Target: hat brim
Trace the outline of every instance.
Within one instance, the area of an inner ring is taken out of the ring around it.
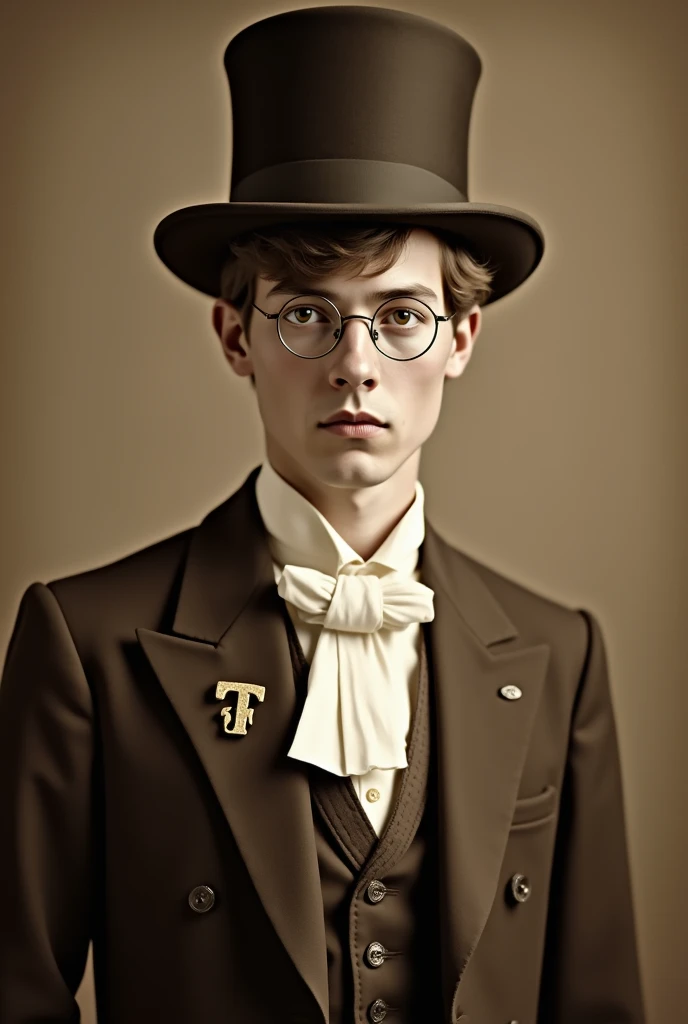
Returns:
[[[213,297],[219,297],[221,268],[230,253],[227,243],[234,237],[248,231],[287,225],[310,226],[324,222],[335,224],[355,222],[396,223],[438,230],[460,238],[469,252],[493,271],[492,291],[484,305],[491,304],[520,286],[536,270],[544,251],[544,235],[538,223],[526,213],[507,207],[480,203],[422,204],[406,207],[387,207],[363,204],[224,202],[186,207],[170,213],[156,227],[153,238],[156,253],[169,270],[194,289]]]

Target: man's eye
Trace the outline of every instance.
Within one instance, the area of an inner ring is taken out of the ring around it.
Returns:
[[[317,311],[311,307],[296,307],[289,311],[285,318],[290,319],[288,318],[294,316],[295,319],[290,321],[300,324],[307,324],[313,322]]]
[[[414,326],[420,321],[417,313],[410,309],[401,307],[390,311],[385,319],[392,317],[391,321],[392,325],[405,327]]]

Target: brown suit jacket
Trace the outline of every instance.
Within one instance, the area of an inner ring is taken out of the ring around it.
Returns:
[[[0,1024],[79,1020],[75,997],[92,941],[99,1024],[221,1024],[323,1024],[328,1008],[325,931],[308,780],[301,764],[286,757],[299,716],[283,613],[254,492],[256,466],[240,488],[193,527],[102,567],[26,588],[6,656],[0,700]],[[603,639],[594,615],[552,601],[497,573],[445,542],[427,521],[420,578],[435,591],[435,618],[429,626],[437,732],[443,930],[447,940],[437,945],[453,990],[451,1019],[478,1024],[640,1023],[644,1021],[616,733]],[[226,735],[220,709],[237,696],[215,699],[219,680],[256,682],[266,688],[245,735]],[[192,891],[205,884],[214,892],[212,911],[198,914],[189,904]],[[525,876],[526,900],[513,899],[516,874]],[[523,695],[508,700],[499,691],[516,685]]]

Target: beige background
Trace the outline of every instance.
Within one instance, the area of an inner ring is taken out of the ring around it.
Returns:
[[[540,269],[519,291],[485,311],[483,329],[466,376],[448,384],[440,425],[423,452],[422,473],[430,518],[452,543],[558,600],[595,610],[605,630],[620,737],[640,945],[650,1022],[668,1024],[685,1020],[687,887],[685,623],[688,610],[686,439],[688,364],[685,333],[687,108],[685,4],[585,0],[554,6],[546,0],[417,0],[395,5],[439,19],[468,37],[484,59],[472,120],[469,197],[530,211],[544,227],[548,246]],[[228,198],[230,148],[228,90],[220,58],[230,36],[255,18],[299,4],[117,0],[15,3],[2,7],[2,243],[0,253],[3,306],[0,443],[2,460],[0,638],[3,656],[21,593],[28,584],[100,565],[194,523],[238,486],[263,453],[254,393],[225,364],[210,326],[210,301],[179,282],[158,261],[152,246],[153,226],[174,207]],[[79,996],[86,1024],[94,1020],[90,962]]]

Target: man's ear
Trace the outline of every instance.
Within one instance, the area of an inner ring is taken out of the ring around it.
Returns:
[[[225,356],[235,373],[240,376],[254,375],[254,371],[249,342],[244,329],[242,312],[234,305],[226,300],[217,297],[213,305],[211,315],[213,327],[219,338]]]
[[[476,303],[455,327],[452,345],[445,369],[445,378],[455,378],[462,375],[471,357],[474,345],[480,331],[482,323],[482,310]]]

